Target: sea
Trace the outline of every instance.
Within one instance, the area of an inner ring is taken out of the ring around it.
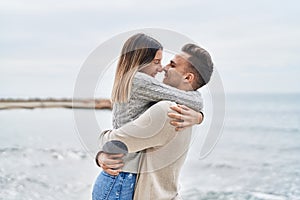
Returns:
[[[226,98],[225,117],[223,130],[213,150],[205,157],[201,157],[199,153],[203,138],[194,138],[180,176],[180,194],[184,200],[300,200],[300,94],[227,94]],[[69,109],[50,108],[52,109],[28,109],[0,110],[0,200],[86,200],[91,199],[91,191],[96,177],[102,171],[95,164],[93,155],[86,151],[77,132],[73,111]],[[109,128],[111,124],[111,110],[88,110],[85,112],[94,112],[104,128]]]

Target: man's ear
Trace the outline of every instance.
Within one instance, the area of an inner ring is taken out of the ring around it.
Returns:
[[[190,84],[194,81],[195,77],[196,76],[192,73],[187,73],[185,77],[185,81],[189,82]]]

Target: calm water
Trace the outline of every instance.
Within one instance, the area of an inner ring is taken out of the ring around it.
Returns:
[[[188,158],[181,175],[181,193],[185,200],[216,199],[227,199],[237,200],[249,199],[253,200],[268,199],[272,200],[281,199],[300,199],[300,95],[232,95],[227,97],[226,114],[226,121],[223,134],[213,152],[204,159],[199,159],[199,145],[201,141],[196,138],[190,150]],[[54,199],[75,200],[90,199],[92,184],[100,169],[95,166],[93,159],[83,148],[76,132],[72,111],[65,109],[36,109],[34,110],[4,110],[0,112],[0,199],[11,200],[46,199]],[[103,123],[103,128],[110,127],[111,111],[97,111],[97,119]]]

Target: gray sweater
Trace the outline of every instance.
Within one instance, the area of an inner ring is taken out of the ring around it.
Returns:
[[[115,103],[113,106],[113,128],[115,129],[119,128],[127,123],[136,119],[143,113],[152,105],[159,101],[166,100],[174,102],[185,105],[198,112],[202,111],[203,105],[203,100],[200,92],[196,91],[184,91],[167,85],[160,82],[154,78],[144,73],[137,72],[133,79],[131,91],[129,101],[125,103]],[[128,172],[136,173],[138,165],[140,153],[129,153],[124,159],[125,166],[123,167],[123,171]],[[100,136],[100,147],[102,147],[107,141],[101,139],[101,134]]]

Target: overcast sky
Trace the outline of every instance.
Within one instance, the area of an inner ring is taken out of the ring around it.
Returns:
[[[276,92],[281,93],[300,92],[299,82],[300,68],[300,3],[296,1],[257,0],[249,1],[168,1],[154,0],[150,1],[128,0],[102,1],[74,0],[0,0],[0,97],[72,97],[75,80],[82,64],[89,54],[99,45],[113,36],[131,30],[145,28],[162,28],[172,30],[187,36],[208,50],[212,55],[216,68],[221,75],[226,93],[247,92],[272,93]]]

